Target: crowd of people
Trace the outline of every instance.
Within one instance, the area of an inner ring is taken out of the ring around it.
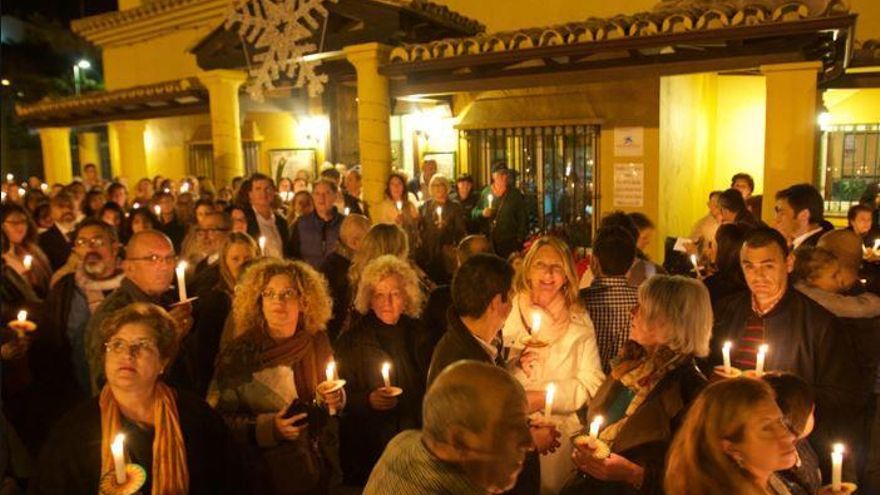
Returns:
[[[131,188],[121,179],[105,183],[91,164],[71,184],[44,184],[37,178],[3,183],[2,224],[2,437],[0,441],[0,494],[114,494],[131,480],[142,483],[138,493],[173,494],[654,494],[809,495],[847,493],[836,481],[856,483],[860,494],[880,494],[880,194],[868,195],[848,212],[848,227],[836,229],[824,218],[822,195],[811,185],[798,184],[776,193],[773,225],[764,224],[751,176],[735,174],[728,189],[710,193],[707,213],[688,236],[670,240],[663,265],[649,258],[656,227],[644,213],[611,212],[602,217],[587,256],[560,237],[529,230],[526,203],[505,163],[492,166],[490,183],[480,188],[469,175],[445,178],[429,160],[412,181],[401,171],[389,174],[382,202],[368,205],[361,197],[361,170],[339,166],[276,180],[259,172],[218,188],[205,178],[141,178]],[[842,468],[829,455],[837,442],[846,446]]]

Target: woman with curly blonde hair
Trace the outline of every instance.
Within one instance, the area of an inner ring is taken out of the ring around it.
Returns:
[[[561,240],[552,236],[542,236],[531,245],[514,280],[513,307],[502,330],[505,346],[511,349],[508,361],[508,369],[526,388],[530,412],[544,411],[547,384],[554,383],[557,388],[552,414],[564,438],[573,435],[581,428],[576,412],[591,400],[604,379],[593,324],[578,298],[578,283],[570,248]],[[542,493],[558,493],[570,476],[572,447],[570,442],[563,442],[562,446],[554,452],[540,457]],[[541,339],[548,345],[542,348],[526,346],[523,342],[531,336]]]
[[[259,453],[258,493],[325,493],[329,473],[314,443],[320,439],[319,420],[326,415],[324,406],[339,410],[345,405],[342,391],[323,393],[316,390],[332,357],[329,342],[324,331],[331,314],[331,303],[326,282],[318,272],[303,262],[272,259],[256,261],[246,272],[236,288],[232,306],[233,340],[221,350],[210,398],[241,442]],[[300,407],[297,413],[288,413],[290,406]]]
[[[426,335],[418,321],[424,300],[416,273],[408,262],[392,255],[384,255],[373,260],[364,268],[354,301],[355,310],[362,315],[336,342],[340,365],[340,376],[347,381],[348,409],[340,424],[340,454],[345,483],[363,486],[387,443],[398,433],[406,429],[419,428],[421,423],[421,402],[424,394],[430,350],[427,344]],[[404,390],[401,396],[384,387],[381,371],[385,363],[389,363],[391,384]]]

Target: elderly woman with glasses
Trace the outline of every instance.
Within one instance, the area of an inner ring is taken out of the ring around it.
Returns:
[[[384,255],[376,258],[364,267],[354,300],[355,310],[361,315],[348,330],[342,333],[337,342],[340,376],[347,381],[349,408],[340,425],[340,454],[345,483],[363,486],[386,445],[396,434],[406,429],[419,428],[421,423],[421,402],[424,394],[430,350],[426,349],[425,334],[417,319],[421,312],[424,298],[415,272],[408,262],[393,255]],[[383,371],[387,363],[389,384],[403,390],[395,390],[385,386]]]
[[[591,400],[604,379],[593,325],[578,296],[577,278],[571,253],[567,245],[559,239],[551,236],[543,236],[532,244],[514,281],[515,295],[512,300],[512,309],[502,330],[505,347],[509,348],[508,369],[520,380],[527,392],[530,413],[545,411],[546,388],[551,384],[556,387],[555,398],[551,406],[551,419],[565,438],[574,435],[581,427],[576,412]],[[541,493],[558,493],[570,476],[572,445],[564,441],[560,449],[541,457]]]
[[[696,366],[695,359],[708,355],[713,317],[708,291],[698,280],[678,276],[654,275],[639,288],[638,297],[639,305],[634,308],[629,340],[613,362],[611,373],[596,393],[586,414],[587,423],[593,423],[600,415],[602,419],[598,439],[611,448],[608,457],[594,456],[595,442],[577,443],[573,458],[581,475],[567,486],[563,493],[579,493],[662,494],[663,476],[667,450],[689,406],[706,384],[706,379]]]
[[[56,425],[43,449],[37,476],[31,483],[32,493],[43,494],[78,493],[99,493],[99,484],[116,483],[111,444],[123,434],[125,462],[140,466],[145,474],[145,481],[139,493],[168,494],[235,494],[245,492],[243,465],[231,435],[220,417],[198,397],[175,390],[161,380],[177,349],[176,322],[160,307],[146,303],[134,303],[114,313],[106,319],[100,329],[104,351],[98,358],[107,380],[98,397],[72,410]],[[126,477],[137,478],[136,471],[128,469]]]
[[[325,371],[332,358],[329,341],[324,331],[331,314],[331,303],[326,282],[320,274],[303,262],[267,258],[256,262],[247,269],[236,289],[232,305],[232,340],[221,347],[214,381],[209,392],[209,400],[225,418],[241,444],[247,446],[258,469],[256,491],[263,494],[326,493],[329,473],[322,447],[322,424],[327,420],[327,411],[341,411],[344,406],[344,391],[325,392],[317,386],[325,379]]]

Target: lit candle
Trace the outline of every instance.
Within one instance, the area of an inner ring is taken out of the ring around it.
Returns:
[[[403,205],[402,201],[397,201],[396,203],[396,207],[399,212],[403,211],[402,210]]]
[[[590,438],[594,439],[598,438],[599,431],[604,419],[601,415],[596,415],[590,425],[589,430],[589,434]]]
[[[189,192],[190,186],[188,182],[183,182],[180,187],[180,191],[181,193],[185,193]]]
[[[14,176],[12,173],[8,173],[6,176],[7,183],[8,182],[14,182]]]
[[[701,276],[701,275],[698,263],[698,259],[696,255],[691,253],[690,258],[690,259],[694,267],[695,272],[698,278],[702,277]]]
[[[328,364],[326,368],[326,379],[328,382],[336,380],[335,379],[336,365],[335,361],[331,360]]]
[[[390,366],[391,366],[389,362],[385,362],[382,366],[381,372],[383,379],[385,388],[387,389],[391,387],[390,376]]]
[[[49,188],[48,184],[44,183],[42,183],[40,184],[40,188],[43,192],[47,192]]]
[[[544,415],[545,418],[549,418],[551,414],[553,402],[555,397],[556,387],[555,383],[549,383],[546,388],[545,404]]]
[[[723,345],[722,349],[724,370],[725,374],[730,375],[732,371],[731,368],[731,362],[730,353],[732,346],[732,342],[726,341]]]
[[[541,314],[535,311],[532,315],[532,336],[536,335],[539,331],[542,323]]]
[[[187,298],[187,295],[185,281],[185,273],[187,266],[187,261],[182,261],[176,266],[177,285],[178,283],[179,300],[184,302]]]
[[[25,269],[26,270],[30,270],[32,266],[33,258],[33,256],[29,254],[26,254],[23,259],[23,265]]]
[[[266,245],[267,240],[265,236],[260,236],[258,239],[259,249],[260,247],[261,254],[265,255]]]
[[[437,208],[438,222],[441,223],[442,223],[442,206],[438,206]]]
[[[136,202],[134,202],[132,206],[133,209],[139,209],[141,207],[140,203]]]
[[[19,196],[22,197],[26,194],[26,190],[23,187],[19,187],[18,190]]]
[[[161,206],[157,205],[153,206],[154,212],[157,217],[161,217],[162,211]]]
[[[492,208],[494,196],[490,193],[487,197],[488,201],[488,208]]]
[[[118,433],[111,445],[111,451],[114,463],[116,482],[118,486],[126,483],[126,476],[124,454],[124,434]]]
[[[833,449],[831,454],[832,464],[832,489],[835,493],[841,490],[842,480],[842,470],[844,446],[840,443],[833,444]]]
[[[27,321],[27,315],[28,317],[27,311],[22,309],[17,314],[17,320],[22,323]]]
[[[759,348],[757,355],[756,369],[755,373],[757,377],[761,377],[764,373],[765,357],[768,350],[768,344],[762,344]]]
[[[874,253],[876,255],[880,255],[880,238],[876,239],[875,239],[873,247]]]
[[[344,210],[344,215],[347,216],[350,214],[350,209],[349,207],[345,207]]]

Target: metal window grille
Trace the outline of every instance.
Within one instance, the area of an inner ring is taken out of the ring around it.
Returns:
[[[599,127],[591,125],[560,125],[551,126],[461,130],[461,138],[466,144],[469,167],[477,183],[489,184],[491,165],[502,161],[515,172],[517,185],[526,197],[531,233],[554,233],[564,236],[574,246],[590,246],[597,208],[596,182]]]
[[[215,179],[213,157],[213,147],[212,143],[190,143],[188,146],[188,162],[187,166],[188,174],[199,177],[204,176],[213,181]],[[260,141],[246,141],[242,143],[245,171],[245,175],[248,176],[258,171],[260,152]]]
[[[845,212],[849,205],[858,201],[869,183],[880,181],[880,124],[851,125],[833,126],[824,133],[822,141],[823,151],[823,186],[826,202],[826,210]]]

